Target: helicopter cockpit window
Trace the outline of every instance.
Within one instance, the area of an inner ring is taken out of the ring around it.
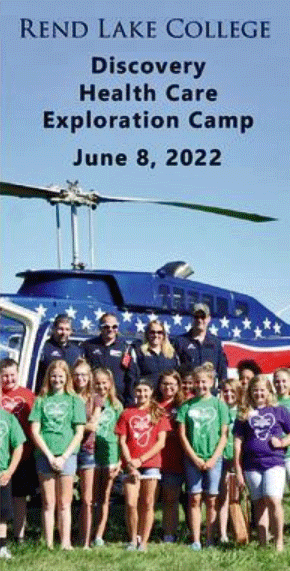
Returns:
[[[160,284],[158,290],[159,300],[162,308],[165,309],[170,308],[171,305],[170,300],[170,287],[164,284]]]
[[[205,303],[209,307],[211,315],[213,316],[215,315],[214,306],[214,298],[212,295],[208,294],[203,294],[202,297],[202,303]]]
[[[235,309],[235,316],[238,317],[242,317],[247,316],[249,315],[249,311],[248,304],[245,302],[238,300],[236,300]]]
[[[194,305],[198,302],[199,295],[198,292],[192,290],[187,292],[187,299],[188,309],[191,313],[193,310]]]
[[[18,362],[19,362],[24,338],[25,330],[23,323],[0,313],[0,359],[7,358],[11,358]]]
[[[228,301],[226,298],[218,297],[216,299],[216,311],[217,317],[223,317],[228,315],[229,311],[229,306]]]
[[[176,309],[183,309],[185,304],[185,293],[183,289],[181,288],[174,287],[173,290],[173,308]]]

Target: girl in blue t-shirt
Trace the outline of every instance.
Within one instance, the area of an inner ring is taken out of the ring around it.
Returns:
[[[239,485],[243,489],[247,483],[255,511],[255,519],[258,529],[258,535],[261,546],[267,543],[267,525],[268,513],[270,527],[274,533],[274,538],[277,551],[283,551],[283,527],[284,519],[282,503],[285,481],[285,447],[290,444],[290,413],[283,407],[277,406],[271,382],[263,375],[258,375],[251,380],[247,389],[244,402],[240,409],[234,427],[235,468]]]

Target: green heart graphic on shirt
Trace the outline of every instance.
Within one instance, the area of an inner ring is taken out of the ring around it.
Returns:
[[[0,421],[0,447],[1,447],[4,441],[4,438],[7,436],[8,432],[8,426],[6,422],[4,421]]]
[[[109,432],[113,432],[112,431],[114,424],[115,418],[113,410],[112,410],[108,408],[102,411],[99,422],[97,430],[97,433],[105,437],[108,436]]]
[[[188,416],[194,421],[194,425],[197,430],[201,430],[206,426],[214,422],[217,417],[217,413],[215,408],[213,407],[208,407],[206,408],[195,408],[191,409],[188,413]]]
[[[69,411],[69,404],[64,402],[64,403],[49,402],[44,404],[44,413],[46,417],[47,423],[47,429],[54,431],[58,431],[64,427],[65,421]]]

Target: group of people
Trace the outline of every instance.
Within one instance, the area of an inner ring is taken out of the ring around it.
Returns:
[[[7,547],[7,524],[14,508],[14,534],[18,544],[24,541],[26,517],[26,498],[36,486],[33,465],[34,458],[41,492],[43,529],[47,547],[52,550],[54,542],[55,514],[62,549],[71,550],[71,507],[75,474],[79,476],[81,504],[80,525],[80,541],[84,548],[103,546],[112,488],[117,475],[122,480],[125,500],[125,514],[129,541],[126,547],[129,551],[146,551],[154,519],[154,509],[159,480],[161,481],[163,514],[163,542],[174,543],[177,537],[179,502],[182,486],[185,481],[188,498],[187,521],[191,537],[191,550],[201,550],[201,506],[204,499],[206,507],[206,547],[213,547],[218,527],[221,542],[227,542],[230,476],[235,474],[237,488],[242,491],[247,484],[254,507],[254,516],[260,543],[265,544],[271,531],[278,551],[283,550],[283,515],[282,500],[285,483],[285,473],[290,480],[290,454],[285,453],[290,442],[290,369],[275,370],[273,383],[260,373],[259,367],[252,361],[241,362],[238,368],[239,379],[227,379],[227,362],[219,340],[207,332],[211,312],[206,304],[195,304],[193,314],[193,323],[190,331],[171,342],[162,323],[157,319],[149,322],[143,341],[128,347],[118,332],[118,320],[114,314],[104,314],[100,321],[100,335],[79,346],[71,343],[72,325],[66,314],[56,317],[51,337],[44,346],[37,382],[37,397],[28,389],[20,386],[16,361],[4,358],[0,363],[0,385],[2,389],[0,416],[0,555],[8,559],[12,555]]]

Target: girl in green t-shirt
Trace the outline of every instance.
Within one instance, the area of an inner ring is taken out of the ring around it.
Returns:
[[[233,428],[237,413],[238,407],[241,401],[242,395],[242,387],[240,381],[234,378],[226,380],[222,387],[221,394],[221,399],[225,402],[228,407],[230,421],[228,439],[223,455],[223,470],[221,482],[221,486],[219,499],[220,505],[219,521],[220,525],[220,537],[221,543],[228,543],[227,529],[229,514],[230,484],[230,479],[235,478],[233,458],[234,454],[234,447]],[[237,482],[235,482],[235,489],[238,497],[240,495]]]
[[[93,507],[93,493],[95,470],[95,438],[96,426],[100,413],[100,408],[96,409],[96,399],[93,389],[93,377],[91,368],[87,361],[83,358],[79,358],[75,363],[72,372],[74,390],[83,401],[85,405],[86,411],[87,422],[84,428],[84,436],[81,443],[77,458],[77,470],[79,478],[81,507],[79,520],[80,522],[80,539],[84,549],[88,549],[90,544],[92,523]]]
[[[284,406],[288,409],[290,409],[290,368],[282,367],[284,368],[279,368],[274,371],[273,381],[276,391],[279,405]],[[285,457],[286,479],[288,486],[290,486],[290,445],[287,449]]]
[[[213,532],[217,516],[217,500],[222,468],[222,454],[227,441],[229,419],[227,406],[216,397],[212,396],[211,391],[215,378],[215,372],[211,363],[206,363],[194,369],[194,385],[196,396],[183,404],[178,411],[176,420],[180,423],[179,430],[180,440],[185,452],[185,472],[189,495],[188,514],[188,521],[192,537],[191,548],[196,551],[201,549],[200,537],[201,525],[201,506],[203,495],[205,496],[206,512],[206,545],[211,547],[213,540]]]
[[[96,424],[95,457],[96,464],[95,481],[95,501],[97,506],[96,521],[95,545],[99,547],[104,545],[103,537],[108,519],[110,496],[114,480],[119,473],[121,465],[118,438],[114,431],[118,419],[123,409],[122,405],[117,398],[114,380],[111,370],[104,368],[98,368],[93,371],[93,383],[95,395],[98,400],[95,411],[99,415]]]
[[[76,453],[83,436],[86,419],[85,407],[83,402],[74,392],[70,373],[67,363],[62,360],[55,360],[48,366],[41,391],[28,418],[32,423],[32,435],[37,448],[36,463],[40,484],[42,500],[42,518],[46,543],[49,549],[53,549],[53,542],[55,515],[55,509],[57,509],[60,535],[62,549],[71,550],[71,506],[73,491],[73,482],[76,469]]]

